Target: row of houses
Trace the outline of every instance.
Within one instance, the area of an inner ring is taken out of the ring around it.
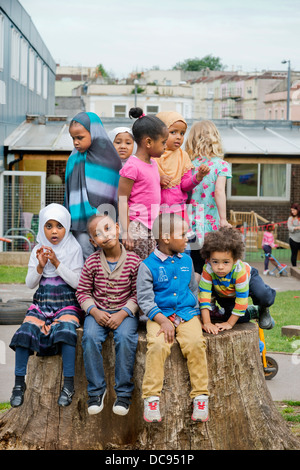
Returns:
[[[89,75],[82,73],[80,82],[80,70],[58,66],[55,93],[58,106],[62,97],[81,96],[86,110],[95,112],[102,117],[126,117],[130,108],[136,104],[143,108],[147,114],[155,114],[160,111],[175,110],[184,115],[188,119],[213,119],[280,120],[300,120],[300,73],[293,72],[291,76],[290,101],[289,117],[287,117],[287,73],[276,71],[253,73],[214,71],[204,70],[200,72],[185,72],[181,70],[152,70],[144,72],[120,81],[98,77],[90,71]]]
[[[68,130],[70,120],[79,110],[94,111],[100,116],[107,131],[118,126],[132,126],[132,121],[127,117],[129,108],[136,104],[142,107],[147,114],[155,114],[160,111],[176,110],[186,117],[189,129],[194,121],[205,118],[213,119],[221,133],[226,160],[230,162],[233,176],[227,187],[228,211],[255,211],[267,220],[279,223],[281,240],[287,241],[286,222],[291,202],[300,202],[300,132],[299,119],[283,120],[281,115],[262,114],[261,106],[267,102],[267,96],[277,94],[273,104],[284,100],[286,77],[282,73],[248,74],[224,72],[185,73],[179,70],[170,71],[152,70],[115,83],[106,82],[90,68],[80,68],[75,78],[74,69],[66,71],[56,65],[47,48],[27,13],[17,0],[0,0],[0,236],[16,236],[17,249],[28,251],[34,241],[40,207],[51,202],[62,203],[64,194],[64,176],[66,163],[72,149],[72,142]],[[242,110],[241,115],[226,114],[226,106],[232,109],[239,104]],[[8,248],[5,243],[0,242],[0,251]],[[245,112],[248,105],[249,115]]]

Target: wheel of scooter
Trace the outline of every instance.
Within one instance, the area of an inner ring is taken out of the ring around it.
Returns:
[[[265,368],[264,369],[265,380],[271,380],[277,374],[278,370],[278,364],[275,359],[269,356],[266,356],[267,367]]]
[[[277,272],[275,275],[276,278],[279,278],[280,276],[280,272]]]

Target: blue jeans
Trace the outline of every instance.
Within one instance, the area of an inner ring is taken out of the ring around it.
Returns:
[[[105,375],[103,365],[102,346],[111,330],[114,338],[116,356],[115,363],[115,391],[117,396],[130,398],[134,387],[132,379],[138,340],[138,318],[129,316],[125,318],[116,330],[112,330],[109,328],[100,326],[90,314],[85,318],[82,344],[85,369],[88,386],[87,388],[89,396],[97,396],[103,394],[106,388]]]
[[[258,272],[256,268],[251,267],[251,273],[249,285],[249,297],[252,297],[253,304],[263,308],[266,307],[270,307],[274,303],[276,295],[276,291],[272,288],[264,283]],[[220,306],[225,308],[224,321],[227,321],[231,314],[235,304],[235,297],[220,297],[213,288],[213,295],[216,299]],[[250,316],[246,310],[246,314],[238,318],[238,323],[241,323],[250,321]]]

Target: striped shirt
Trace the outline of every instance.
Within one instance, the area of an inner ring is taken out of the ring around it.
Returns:
[[[76,294],[79,303],[84,311],[93,305],[100,309],[110,311],[118,311],[124,308],[129,309],[132,314],[136,314],[138,310],[136,287],[136,282],[138,270],[141,260],[134,252],[128,251],[121,245],[122,250],[121,255],[114,270],[112,272],[106,260],[105,253],[101,250],[97,251],[88,257],[84,265],[79,282]]]
[[[212,288],[221,297],[228,297],[235,298],[235,305],[232,313],[239,316],[243,316],[248,306],[249,286],[251,267],[246,263],[240,260],[238,260],[233,266],[232,270],[223,278],[218,277],[212,270],[210,263],[208,263],[204,266],[201,279],[199,286],[199,300],[201,309],[207,308],[207,309],[211,310],[211,306]]]

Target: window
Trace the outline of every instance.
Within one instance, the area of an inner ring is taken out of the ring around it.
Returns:
[[[36,79],[36,93],[39,95],[41,95],[42,89],[42,63],[40,59],[38,58],[37,57]]]
[[[232,163],[232,179],[228,180],[228,184],[227,188],[228,192],[228,199],[235,200],[233,199],[243,200],[244,198],[248,200],[276,200],[280,201],[285,200],[289,200],[290,194],[290,183],[291,165],[287,164],[261,164],[251,163],[247,164],[239,163]]]
[[[20,67],[20,82],[21,84],[26,86],[27,85],[28,65],[28,45],[26,41],[27,40],[22,39],[21,42],[21,48]]]
[[[159,106],[157,105],[147,105],[146,108],[146,114],[149,115],[156,115],[159,111]]]
[[[35,84],[35,54],[33,50],[31,48],[29,51],[29,88],[32,92],[34,90]]]
[[[0,70],[3,70],[4,58],[4,18],[1,14],[0,16]]]
[[[20,36],[17,30],[12,28],[11,33],[11,78],[16,79],[14,80],[19,80],[20,64]]]
[[[114,117],[126,117],[127,113],[126,105],[114,105]]]
[[[46,99],[47,99],[48,95],[48,70],[46,66],[43,66],[43,98]]]

